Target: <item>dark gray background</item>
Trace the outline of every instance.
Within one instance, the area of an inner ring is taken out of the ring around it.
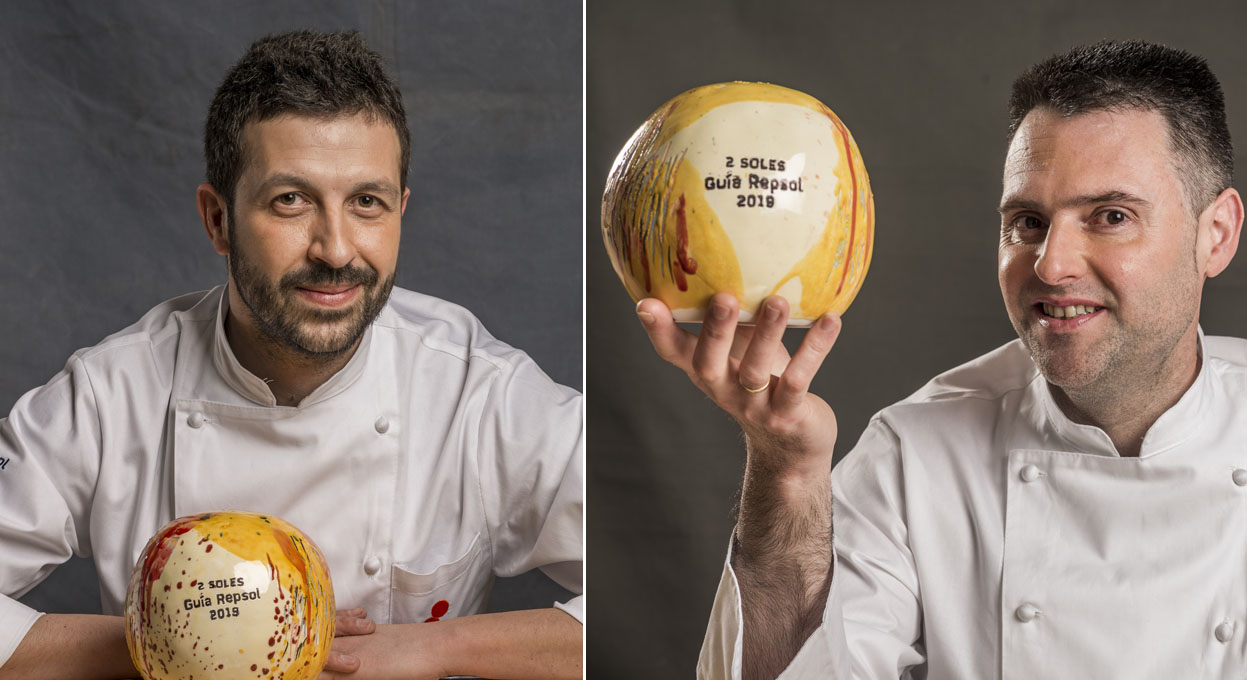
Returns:
[[[195,210],[195,188],[204,178],[201,143],[203,121],[215,87],[252,41],[268,33],[295,29],[358,30],[383,57],[403,94],[412,134],[411,197],[405,217],[397,285],[452,300],[474,311],[496,336],[528,352],[555,380],[578,388],[582,386],[581,139],[582,7],[575,0],[446,2],[424,1],[185,2],[84,0],[80,2],[5,2],[0,8],[0,230],[0,317],[5,322],[0,357],[0,413],[6,413],[22,393],[49,380],[75,349],[94,344],[164,299],[225,282],[225,260],[214,253]],[[24,600],[50,611],[98,611],[98,597],[91,563],[75,559]],[[557,586],[532,574],[496,588],[492,607],[548,606]]]
[[[813,388],[835,408],[841,428],[838,456],[848,451],[874,412],[914,391],[929,378],[1013,338],[996,281],[996,243],[1008,86],[1021,69],[1055,52],[1104,38],[1146,38],[1189,49],[1207,58],[1226,92],[1232,134],[1247,149],[1247,53],[1242,43],[1243,5],[1125,1],[1008,3],[992,2],[696,2],[591,0],[587,8],[586,189],[589,424],[589,581],[594,587],[588,669],[591,678],[691,677],[728,542],[744,455],[737,427],[673,368],[655,357],[602,247],[598,210],[605,177],[615,155],[641,121],[670,97],[695,86],[730,80],[769,81],[808,92],[830,106],[849,127],[862,151],[875,193],[877,224],[874,258],[864,287],[844,319],[844,332]],[[1247,253],[1206,287],[1203,327],[1209,334],[1247,335],[1243,296],[1247,283]]]

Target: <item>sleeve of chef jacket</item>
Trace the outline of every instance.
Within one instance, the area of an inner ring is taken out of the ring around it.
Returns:
[[[579,595],[566,603],[552,603],[581,622],[585,621],[582,591],[584,419],[581,394],[552,381],[525,355],[495,377],[481,421],[479,460],[486,513],[497,576],[514,576],[540,567],[553,581]]]
[[[88,515],[99,465],[100,429],[96,406],[86,368],[76,355],[52,381],[20,398],[7,418],[0,420],[0,457],[7,460],[0,469],[0,665],[5,664],[40,614],[13,599],[22,596],[73,555],[90,555]]]
[[[921,613],[917,577],[906,531],[901,444],[891,428],[876,415],[854,449],[832,472],[834,573],[822,624],[807,641],[779,679],[875,680],[904,677],[906,669],[926,661],[918,641],[921,631]],[[729,550],[698,664],[699,679],[740,678],[744,624],[738,583],[730,563]]]

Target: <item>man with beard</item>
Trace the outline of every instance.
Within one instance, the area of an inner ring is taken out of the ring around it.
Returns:
[[[733,352],[738,307],[730,295],[715,296],[700,339],[681,332],[662,303],[644,299],[637,310],[659,354],[680,367],[743,426],[748,448],[738,521],[698,668],[702,677],[793,678],[971,678],[1240,677],[1247,666],[1247,540],[1247,418],[1247,341],[1202,336],[1198,323],[1203,282],[1227,268],[1237,248],[1245,208],[1232,182],[1232,153],[1220,86],[1203,60],[1184,52],[1142,42],[1105,42],[1059,55],[1035,66],[1014,81],[1000,211],[999,284],[1018,340],[947,373],[872,419],[859,443],[829,475],[837,423],[829,405],[806,390],[840,330],[835,317],[816,322],[790,360],[780,343],[788,308],[780,298],[767,300],[742,354]]]
[[[79,351],[50,383],[25,395],[0,425],[0,454],[9,461],[0,482],[0,678],[133,677],[120,617],[131,568],[148,537],[176,516],[225,509],[272,513],[305,530],[327,554],[338,607],[337,632],[325,677],[579,677],[582,599],[544,610],[482,614],[492,579],[540,567],[564,587],[581,590],[582,420],[580,394],[551,382],[524,354],[493,339],[469,313],[453,304],[393,287],[406,189],[410,137],[399,92],[358,35],[301,32],[263,38],[228,72],[213,101],[204,132],[209,181],[196,192],[199,211],[213,247],[229,262],[227,286],[170,300],[95,347]],[[40,615],[14,600],[74,553],[95,558],[106,616]]]

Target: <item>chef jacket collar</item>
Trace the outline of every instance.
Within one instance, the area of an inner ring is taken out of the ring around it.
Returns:
[[[227,338],[224,325],[229,308],[228,287],[222,287],[215,324],[213,360],[217,371],[229,386],[245,398],[264,406],[277,406],[276,398],[266,382],[242,366],[237,359]],[[298,404],[297,408],[309,406],[333,397],[350,387],[363,373],[367,354],[370,350],[373,327],[369,324],[354,354],[345,366],[318,387]]]
[[[1138,457],[1145,458],[1173,449],[1199,430],[1202,417],[1206,418],[1215,400],[1212,394],[1213,387],[1208,376],[1209,364],[1202,328],[1198,328],[1200,368],[1195,380],[1179,400],[1153,423],[1145,435]],[[1038,404],[1046,422],[1041,424],[1041,428],[1068,444],[1072,450],[1090,454],[1119,457],[1119,453],[1107,433],[1097,426],[1076,423],[1068,418],[1056,402],[1047,382],[1038,371],[1029,388],[1029,399]]]

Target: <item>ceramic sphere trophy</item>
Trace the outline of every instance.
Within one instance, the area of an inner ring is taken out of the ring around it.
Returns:
[[[141,555],[130,580],[126,602],[126,636],[132,660],[145,680],[231,679],[302,680],[316,678],[325,665],[334,634],[335,605],[327,566],[318,548],[296,528],[275,516],[221,511],[177,518],[151,538]]]
[[[711,295],[728,291],[740,301],[742,323],[751,323],[761,302],[770,295],[782,295],[790,304],[789,326],[807,326],[827,312],[844,313],[860,289],[871,260],[874,219],[873,197],[865,167],[853,136],[832,110],[808,94],[771,84],[736,82],[703,86],[680,94],[650,115],[621,150],[610,172],[602,202],[602,226],[605,243],[615,269],[634,301],[653,296],[668,305],[677,321],[700,322]]]

